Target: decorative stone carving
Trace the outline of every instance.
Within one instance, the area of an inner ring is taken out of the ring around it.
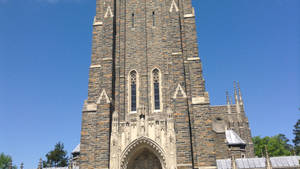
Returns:
[[[118,116],[116,112],[113,115],[112,129],[111,142],[111,154],[114,154],[110,158],[110,163],[111,169],[127,169],[127,166],[132,157],[137,158],[135,155],[144,151],[149,151],[155,155],[159,160],[161,164],[162,169],[176,168],[176,140],[174,126],[174,121],[172,116],[172,112],[168,109],[168,115],[164,119],[158,118],[159,119],[151,118],[151,119],[143,112],[140,114],[136,113],[134,119],[130,122],[118,122]],[[151,159],[154,160],[152,156],[151,155]]]
[[[185,92],[180,84],[179,83],[173,96],[174,100],[175,99],[177,98],[179,93],[181,94],[183,98],[186,98],[187,96]]]
[[[99,104],[101,103],[101,101],[103,98],[104,96],[104,98],[106,102],[106,103],[110,103],[110,100],[104,88],[102,92],[103,93],[101,93],[99,98],[98,99],[96,103]]]
[[[179,10],[179,9],[175,1],[176,0],[173,0],[169,11],[172,12],[175,7],[176,12],[180,11]]]
[[[105,18],[109,17],[107,16],[113,17],[114,15],[113,14],[110,6],[108,6],[104,17]]]

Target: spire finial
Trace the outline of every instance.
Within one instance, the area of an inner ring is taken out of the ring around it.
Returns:
[[[265,145],[265,150],[266,158],[269,158],[269,155],[267,145]]]
[[[231,169],[236,169],[236,162],[235,157],[232,153],[231,158]]]
[[[231,114],[231,107],[229,95],[228,91],[226,91],[226,96],[227,108],[228,114]]]
[[[240,113],[240,106],[238,97],[236,85],[236,81],[234,81],[234,95],[235,99],[236,111],[238,113]]]
[[[12,160],[10,160],[9,163],[8,169],[12,169]]]
[[[226,102],[228,106],[230,104],[229,95],[228,91],[226,91]]]
[[[42,165],[42,158],[40,158],[38,166],[38,169],[42,169],[43,168]]]
[[[234,92],[235,104],[238,104],[239,102],[238,97],[237,88],[236,81],[234,81]]]
[[[237,83],[238,87],[238,92],[240,105],[243,105],[243,102],[242,95],[239,82]]]
[[[265,149],[266,159],[266,169],[272,169],[272,167],[269,155],[267,145],[265,145]]]
[[[69,162],[70,160],[68,167],[68,169],[72,169],[73,163],[73,159],[71,157],[70,159]]]

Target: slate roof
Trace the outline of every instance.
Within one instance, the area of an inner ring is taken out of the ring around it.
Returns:
[[[296,166],[300,167],[299,163],[300,157],[300,156],[289,156],[287,157],[274,157],[270,159],[270,160],[272,164],[273,168],[286,167],[292,167]]]
[[[226,130],[225,133],[226,138],[228,145],[244,145],[246,144],[244,140],[242,140],[238,134],[232,130]]]
[[[300,158],[300,156],[284,156],[282,157],[271,157],[270,159],[272,167],[273,168],[300,168],[299,162]],[[236,159],[236,164],[238,169],[256,169],[265,168],[266,166],[266,159],[264,158],[239,158],[241,159]],[[231,169],[231,160],[229,159],[220,159],[222,160],[217,160],[217,168],[220,169]]]
[[[237,158],[236,163],[238,167],[239,168],[265,168],[266,160],[265,158],[245,158],[243,159],[238,159]]]
[[[72,152],[72,154],[75,153],[80,153],[80,144],[78,144],[74,149]]]

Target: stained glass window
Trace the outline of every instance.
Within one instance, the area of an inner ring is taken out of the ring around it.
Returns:
[[[152,73],[153,73],[153,79],[154,95],[154,106],[155,110],[160,110],[160,86],[159,79],[160,81],[159,76],[159,71],[158,69],[154,69]]]
[[[130,74],[131,86],[130,84],[131,90],[131,111],[136,111],[137,103],[136,104],[137,100],[137,90],[136,81],[137,81],[136,79],[137,75],[136,71],[132,71]]]

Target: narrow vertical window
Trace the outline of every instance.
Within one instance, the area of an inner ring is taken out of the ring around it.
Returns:
[[[137,75],[136,71],[132,71],[130,74],[130,87],[131,89],[130,88],[131,99],[130,97],[131,101],[131,111],[136,111],[137,107]]]
[[[134,20],[134,16],[135,18],[134,13],[132,13],[132,19],[131,17],[132,23],[132,27],[133,29],[135,25]]]
[[[160,82],[159,71],[158,69],[154,69],[152,73],[153,73],[153,88],[154,92],[153,90],[154,96],[154,110],[160,110]]]
[[[155,11],[153,11],[152,16],[153,23],[153,27],[154,27],[156,23],[155,22]]]

